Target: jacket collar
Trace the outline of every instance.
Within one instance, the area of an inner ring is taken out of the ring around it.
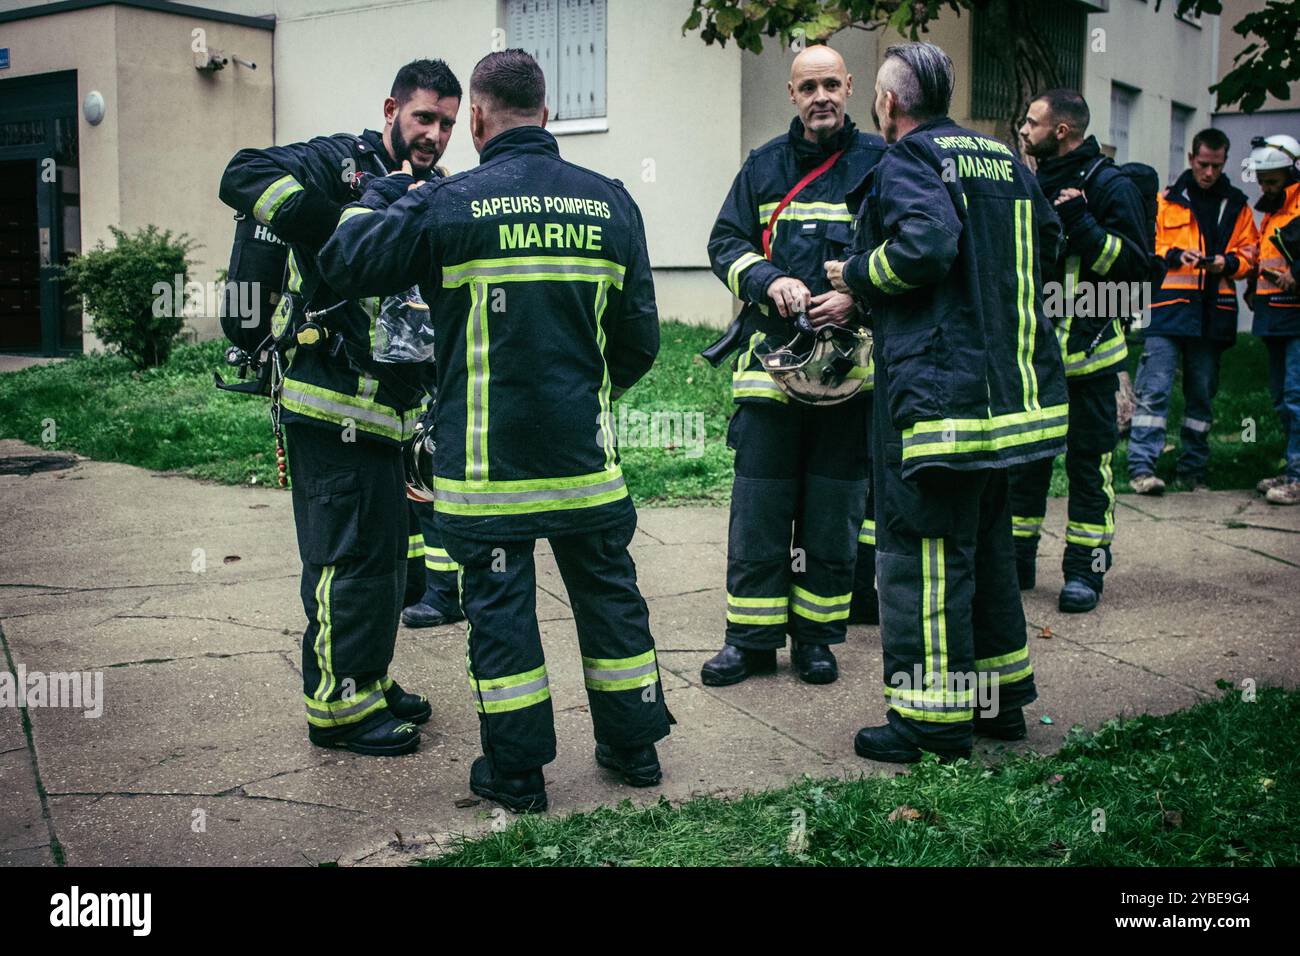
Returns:
[[[942,116],[928,121],[917,126],[904,135],[900,140],[914,135],[931,131],[946,127],[956,127],[957,125],[954,120],[947,116]]]
[[[1088,136],[1078,147],[1064,154],[1040,160],[1037,165],[1036,176],[1044,194],[1050,198],[1063,189],[1073,187],[1078,188],[1080,182],[1103,156],[1098,142],[1094,136]]]
[[[1191,204],[1190,197],[1192,190],[1198,190],[1193,172],[1187,168],[1165,192],[1165,200],[1190,208]],[[1211,197],[1221,201],[1226,200],[1233,204],[1239,201],[1243,206],[1246,201],[1245,194],[1230,183],[1228,176],[1224,173],[1208,192]]]
[[[401,166],[390,156],[384,143],[382,133],[368,128],[359,137],[374,153],[386,170],[392,172]]]
[[[485,144],[480,153],[480,165],[500,156],[520,152],[546,153],[559,157],[558,145],[553,135],[540,126],[528,125],[513,128],[500,133]]]
[[[793,118],[788,131],[788,139],[801,165],[815,166],[826,160],[834,152],[847,149],[855,141],[857,130],[852,118],[846,115],[843,126],[832,140],[824,144],[805,139],[805,127],[798,115]]]

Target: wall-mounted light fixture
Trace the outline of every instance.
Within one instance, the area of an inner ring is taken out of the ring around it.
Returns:
[[[104,99],[98,91],[91,91],[85,96],[82,107],[84,117],[90,125],[96,126],[103,120],[105,113],[105,104]]]

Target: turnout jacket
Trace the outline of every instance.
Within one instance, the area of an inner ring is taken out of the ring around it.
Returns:
[[[658,317],[641,213],[621,183],[562,160],[555,139],[541,127],[525,126],[502,132],[483,147],[478,168],[404,192],[406,176],[376,181],[359,204],[349,208],[318,260],[326,280],[344,296],[384,295],[417,283],[431,310],[435,332],[438,397],[435,426],[435,510],[437,526],[465,538],[506,541],[594,531],[615,525],[633,512],[621,468],[611,409],[611,394],[629,388],[650,369],[659,347]]]
[[[1245,194],[1222,175],[1211,190],[1217,199],[1214,222],[1200,222],[1194,213],[1188,190],[1197,188],[1192,170],[1187,170],[1158,199],[1156,254],[1165,258],[1170,268],[1159,291],[1154,295],[1147,334],[1177,337],[1201,337],[1225,344],[1235,343],[1237,324],[1237,296],[1235,282],[1252,274],[1258,247],[1258,233]],[[1183,266],[1179,254],[1187,249],[1208,258],[1223,254],[1226,262],[1224,272],[1216,276],[1204,270]]]
[[[787,133],[752,151],[736,177],[718,215],[707,246],[712,270],[742,302],[743,348],[737,361],[732,384],[734,401],[787,403],[789,399],[761,366],[758,355],[787,344],[795,333],[793,323],[782,318],[765,294],[773,281],[785,275],[801,280],[814,296],[830,290],[822,264],[828,260],[842,258],[850,242],[852,216],[844,196],[885,154],[883,138],[858,132],[849,117],[835,140],[824,145],[805,140],[803,122],[795,116]],[[764,256],[762,234],[779,203],[800,180],[841,148],[845,151],[834,166],[800,192],[782,212],[773,229],[770,261]],[[873,384],[868,368],[867,389]]]
[[[1149,278],[1150,241],[1146,236],[1146,217],[1141,193],[1135,183],[1116,169],[1114,163],[1102,154],[1096,138],[1091,136],[1068,154],[1039,161],[1036,174],[1039,185],[1050,204],[1067,188],[1081,189],[1085,194],[1053,207],[1064,228],[1065,249],[1055,268],[1045,268],[1045,277],[1056,284],[1056,294],[1045,297],[1062,348],[1066,377],[1081,379],[1111,373],[1126,363],[1128,356],[1122,322],[1140,303],[1141,284]],[[1117,294],[1117,283],[1124,283],[1123,294]]]
[[[339,134],[290,145],[240,150],[229,163],[220,183],[220,200],[271,229],[290,246],[286,292],[272,316],[272,331],[279,335],[291,319],[300,320],[306,308],[319,310],[339,302],[338,292],[322,282],[316,267],[316,253],[333,232],[343,206],[357,198],[354,182],[360,173],[382,176],[395,167],[378,132],[369,129],[359,136]],[[424,397],[423,383],[415,369],[370,362],[376,301],[346,303],[320,319],[331,334],[326,343],[311,349],[294,347],[281,392],[284,422],[299,421],[331,428],[354,426],[359,437],[396,444],[411,434]],[[331,351],[339,339],[348,344],[349,353]]]
[[[996,468],[1052,456],[1064,451],[1068,412],[1061,352],[1043,308],[1042,282],[1045,269],[1056,262],[1061,226],[1032,175],[1003,143],[962,128],[946,117],[916,127],[893,146],[848,199],[858,207],[852,257],[845,263],[844,278],[853,292],[869,301],[874,322],[877,366],[883,371],[889,420],[901,437],[901,470],[906,478],[929,466],[960,470]]]
[[[1286,187],[1283,194],[1275,199],[1264,196],[1256,203],[1256,209],[1264,213],[1259,232],[1259,271],[1255,280],[1253,334],[1261,336],[1300,336],[1300,296],[1296,291],[1285,292],[1262,270],[1289,271],[1294,278],[1300,281],[1300,177],[1293,172],[1291,181]]]

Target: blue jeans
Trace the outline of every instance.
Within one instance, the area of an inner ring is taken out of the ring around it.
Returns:
[[[1199,338],[1158,336],[1147,334],[1135,381],[1136,407],[1132,421],[1128,452],[1129,477],[1155,473],[1157,460],[1165,444],[1168,409],[1176,372],[1181,358],[1185,404],[1181,431],[1182,451],[1176,467],[1178,477],[1204,478],[1210,455],[1209,436],[1212,424],[1212,403],[1218,389],[1220,360],[1225,346]]]
[[[1285,439],[1285,475],[1294,480],[1300,480],[1300,337],[1265,337],[1264,341],[1268,350],[1269,360],[1269,384],[1271,398],[1282,422]]]

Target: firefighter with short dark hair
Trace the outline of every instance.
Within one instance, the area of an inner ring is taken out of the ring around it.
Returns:
[[[611,402],[648,372],[659,349],[658,318],[641,214],[623,185],[563,160],[546,124],[545,83],[541,69],[529,54],[517,49],[490,54],[476,66],[471,82],[471,132],[481,163],[474,170],[416,187],[401,175],[376,182],[321,252],[319,263],[330,281],[354,296],[386,294],[418,282],[434,321],[439,389],[433,462],[435,521],[449,555],[459,565],[463,610],[469,622],[467,662],[483,751],[470,770],[470,789],[519,813],[547,807],[543,767],[557,755],[550,686],[536,615],[534,549],[537,538],[548,538],[573,608],[596,746],[595,760],[633,786],[652,786],[662,778],[655,743],[670,731],[653,639],[628,548],[637,522],[616,445]]]
[[[877,77],[875,111],[891,149],[848,198],[859,210],[852,258],[825,264],[833,287],[864,297],[870,304],[876,342],[873,454],[877,500],[877,567],[888,723],[859,731],[854,748],[863,758],[914,763],[928,750],[947,760],[970,755],[973,730],[1009,740],[1026,735],[1022,707],[1036,697],[1012,546],[1007,470],[1013,464],[1052,457],[1064,449],[1068,410],[1060,350],[1042,308],[1043,263],[1054,263],[1060,225],[1030,173],[1003,143],[957,126],[947,115],[953,88],[953,63],[941,49],[925,42],[889,47]]]
[[[776,669],[776,652],[790,636],[792,667],[803,681],[821,685],[836,680],[839,668],[831,647],[844,641],[852,607],[857,566],[860,613],[864,621],[875,617],[873,523],[864,521],[868,490],[869,392],[865,389],[841,404],[818,408],[792,400],[764,369],[760,358],[791,341],[802,313],[812,327],[856,323],[862,317],[851,296],[829,288],[821,263],[841,255],[849,245],[851,218],[844,196],[884,155],[883,141],[858,131],[844,111],[853,83],[840,55],[825,45],[801,51],[792,64],[789,95],[799,112],[788,132],[753,151],[738,174],[711,233],[708,252],[714,272],[744,304],[738,321],[740,353],[731,384],[736,407],[727,438],[736,455],[729,524],[725,642],[722,651],[702,666],[702,681],[711,686],[729,685]]]
[[[1058,89],[1039,94],[1030,104],[1020,130],[1023,150],[1036,159],[1037,182],[1063,223],[1066,244],[1060,267],[1045,274],[1059,289],[1054,301],[1063,303],[1063,314],[1051,316],[1061,345],[1069,393],[1070,418],[1065,464],[1070,486],[1063,566],[1064,585],[1057,600],[1061,612],[1090,612],[1100,600],[1105,574],[1112,566],[1111,547],[1115,532],[1114,450],[1118,441],[1116,398],[1119,371],[1126,367],[1128,353],[1123,325],[1125,301],[1133,308],[1137,297],[1103,295],[1102,283],[1124,283],[1124,291],[1148,279],[1151,253],[1142,195],[1137,185],[1102,154],[1095,136],[1085,136],[1091,118],[1087,103],[1077,91]],[[1053,460],[1044,458],[1015,467],[1011,473],[1012,520],[1020,588],[1031,589],[1035,585],[1036,559],[1053,469]],[[1077,301],[1092,304],[1087,311],[1075,308],[1075,299],[1085,287],[1091,294]]]
[[[421,179],[431,176],[451,134],[461,98],[461,86],[443,61],[417,60],[401,68],[384,103],[385,130],[314,138],[308,142],[239,151],[222,177],[220,196],[224,203],[271,229],[290,246],[287,289],[270,323],[276,336],[298,328],[291,360],[272,393],[285,427],[298,544],[303,566],[301,596],[308,622],[302,643],[302,667],[309,736],[313,743],[369,755],[408,754],[420,745],[416,723],[427,721],[433,712],[425,696],[406,693],[388,675],[404,593],[409,536],[400,445],[417,420],[426,393],[418,370],[374,363],[371,353],[372,313],[363,305],[347,300],[318,274],[315,255],[336,228],[343,207],[357,197],[356,184],[408,164]]]

